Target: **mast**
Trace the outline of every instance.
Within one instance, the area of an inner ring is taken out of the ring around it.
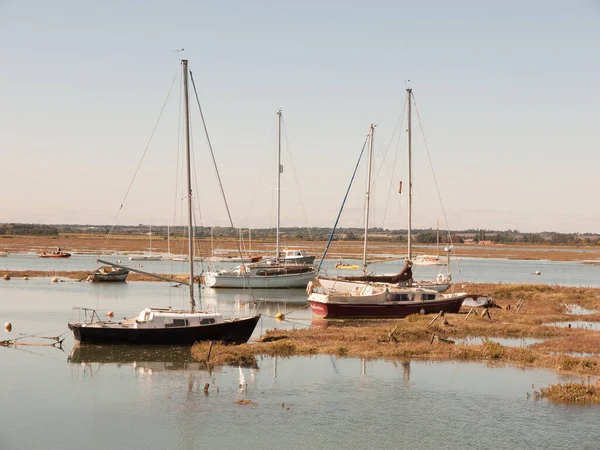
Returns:
[[[277,112],[278,118],[278,125],[277,129],[278,143],[278,158],[277,162],[278,166],[277,177],[277,213],[276,236],[276,260],[279,261],[280,253],[280,215],[281,191],[280,187],[281,183],[281,174],[283,171],[283,167],[281,164],[281,127],[282,113],[281,109]]]
[[[367,253],[368,231],[370,204],[371,176],[371,168],[372,164],[373,150],[374,126],[372,123],[370,127],[369,138],[369,152],[367,174],[367,180],[365,204],[365,221],[364,236],[363,259],[362,263],[363,267],[363,274],[366,275],[367,269]]]
[[[439,260],[439,219],[437,219],[436,232],[436,255],[438,258]]]
[[[185,124],[186,150],[187,185],[188,209],[188,241],[189,263],[189,284],[190,306],[190,311],[194,312],[195,307],[194,294],[194,261],[192,210],[192,195],[191,172],[190,139],[189,99],[188,98],[188,60],[182,60],[184,96]]]
[[[407,234],[407,258],[409,261],[412,257],[412,242],[411,238],[412,220],[412,179],[411,156],[411,140],[412,136],[411,125],[411,103],[412,89],[407,87],[408,103],[408,172],[408,211]]]

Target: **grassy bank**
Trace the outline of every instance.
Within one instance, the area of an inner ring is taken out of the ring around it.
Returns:
[[[466,361],[500,361],[528,367],[539,367],[586,375],[600,375],[600,356],[574,356],[563,354],[568,352],[597,353],[600,349],[600,331],[572,328],[562,328],[544,325],[549,322],[575,320],[600,322],[600,313],[576,317],[566,305],[577,305],[589,309],[600,309],[600,289],[590,289],[535,285],[500,285],[480,284],[471,286],[473,291],[491,295],[498,307],[489,309],[490,317],[474,311],[468,316],[469,308],[463,308],[459,314],[448,314],[433,321],[434,316],[413,315],[405,319],[389,320],[348,320],[322,321],[322,325],[300,330],[270,330],[261,338],[260,342],[238,346],[212,345],[210,363],[251,365],[255,358],[261,355],[287,357],[323,354],[340,356],[398,360],[415,358]],[[538,338],[544,341],[525,348],[505,346],[488,340],[479,345],[463,345],[452,342],[465,337],[503,338]],[[209,343],[195,344],[192,350],[195,359],[206,362]],[[515,306],[520,299],[523,304],[517,313]]]

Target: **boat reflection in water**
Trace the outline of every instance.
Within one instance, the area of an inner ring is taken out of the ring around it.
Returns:
[[[190,347],[170,346],[139,346],[115,345],[107,346],[85,345],[76,345],[72,350],[67,361],[72,364],[79,364],[84,367],[89,367],[92,371],[104,365],[112,365],[119,367],[131,365],[132,369],[144,373],[151,374],[155,372],[205,372],[209,376],[214,372],[220,372],[222,367],[199,362],[193,359]],[[256,367],[256,363],[252,365],[245,365],[242,367]]]

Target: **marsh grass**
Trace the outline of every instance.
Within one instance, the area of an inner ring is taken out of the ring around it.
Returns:
[[[597,385],[582,383],[567,383],[565,384],[558,384],[550,385],[549,387],[540,389],[539,393],[536,392],[536,397],[546,398],[555,402],[583,404],[600,403],[600,387]]]
[[[432,316],[413,315],[403,319],[338,320],[325,322],[325,326],[299,330],[268,330],[260,342],[238,346],[216,346],[210,362],[224,361],[226,354],[236,355],[243,351],[248,357],[261,355],[287,357],[322,354],[375,359],[418,359],[499,361],[518,365],[544,368],[589,375],[600,375],[600,357],[580,357],[561,354],[567,352],[595,353],[600,347],[600,331],[562,328],[543,325],[549,322],[574,320],[562,303],[577,304],[592,309],[600,309],[599,289],[576,288],[538,285],[503,285],[480,284],[469,286],[468,292],[478,292],[491,295],[500,308],[490,308],[491,319],[478,314],[472,314],[464,321],[469,308],[465,308],[458,314],[446,314],[447,326],[439,319],[429,326]],[[542,338],[546,341],[524,348],[507,347],[495,342],[485,341],[479,345],[461,345],[433,339],[434,335],[447,340],[470,337]],[[200,361],[208,348],[206,344],[195,344],[194,355]],[[515,304],[521,298],[524,303],[518,314],[513,307],[509,311],[506,306]],[[586,320],[600,321],[600,314],[586,316]]]

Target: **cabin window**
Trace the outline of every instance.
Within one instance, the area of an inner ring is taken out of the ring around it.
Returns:
[[[169,320],[171,319],[165,319],[165,327],[184,327],[188,326],[188,320],[186,319],[175,319]]]
[[[436,296],[435,294],[422,294],[422,300],[435,300]]]
[[[202,325],[211,324],[215,323],[215,319],[211,318],[207,319],[202,319],[200,323]]]
[[[409,295],[404,293],[388,293],[387,296],[387,300],[392,302],[405,301],[409,301]]]

